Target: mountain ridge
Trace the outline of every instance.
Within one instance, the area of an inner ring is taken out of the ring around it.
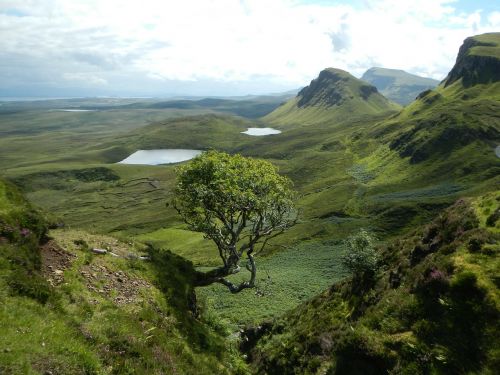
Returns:
[[[439,81],[429,78],[421,77],[417,75],[406,72],[404,70],[383,68],[377,67],[372,67],[365,72],[361,78],[363,80],[377,87],[380,93],[389,99],[403,106],[409,104],[416,98],[419,93],[426,90],[435,88],[439,83]]]
[[[263,122],[284,126],[302,123],[309,125],[322,122],[339,123],[350,120],[354,117],[359,117],[377,115],[384,113],[396,112],[400,107],[380,94],[375,86],[360,80],[343,70],[335,68],[328,68],[321,71],[317,78],[313,79],[309,85],[300,90],[296,97],[286,102],[269,114],[262,118]]]

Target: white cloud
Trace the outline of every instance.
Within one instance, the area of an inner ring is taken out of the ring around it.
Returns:
[[[98,76],[92,74],[80,73],[63,73],[63,78],[68,81],[76,81],[80,83],[80,84],[89,85],[105,85],[108,83],[105,79]]]
[[[145,79],[163,80],[241,82],[249,81],[257,77],[266,77],[270,84],[292,87],[304,85],[322,69],[329,66],[345,69],[358,76],[373,65],[400,69],[441,79],[451,68],[462,40],[467,36],[500,29],[500,12],[485,14],[479,10],[469,14],[459,11],[453,0],[398,0],[364,1],[364,7],[353,7],[348,4],[317,5],[289,0],[259,0],[249,1],[215,0],[211,1],[191,0],[176,1],[166,0],[70,0],[22,1],[3,1],[0,5],[0,49],[5,55],[14,54],[39,63],[41,68],[54,64],[50,77],[57,71],[62,85],[70,81],[99,85],[112,81],[112,77],[141,76]],[[4,67],[0,62],[0,79]]]

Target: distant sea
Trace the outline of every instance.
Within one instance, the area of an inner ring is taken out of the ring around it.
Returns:
[[[52,100],[71,99],[75,99],[80,97],[0,97],[0,102],[5,101],[3,102],[18,101],[33,101]]]
[[[30,101],[59,100],[82,99],[151,99],[157,97],[143,96],[126,96],[122,97],[114,96],[97,96],[93,97],[85,96],[78,96],[74,97],[0,97],[0,102],[24,101]],[[161,96],[157,98],[162,98]]]

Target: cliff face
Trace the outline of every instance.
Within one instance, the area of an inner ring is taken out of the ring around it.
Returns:
[[[500,80],[500,47],[499,43],[500,37],[500,33],[490,33],[465,39],[464,43],[460,48],[455,65],[443,82],[445,87],[450,85],[461,78],[464,87],[470,87],[477,84],[493,83]]]

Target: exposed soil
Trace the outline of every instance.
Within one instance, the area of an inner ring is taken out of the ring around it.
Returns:
[[[111,299],[117,304],[126,304],[136,302],[141,288],[150,288],[152,285],[143,279],[131,277],[122,271],[114,271],[104,266],[96,264],[92,264],[83,267],[80,273],[86,280],[86,285],[88,289],[101,295]]]
[[[50,240],[40,248],[42,260],[42,273],[53,287],[60,284],[64,281],[64,270],[70,267],[73,260],[76,256],[63,249],[53,240]]]

